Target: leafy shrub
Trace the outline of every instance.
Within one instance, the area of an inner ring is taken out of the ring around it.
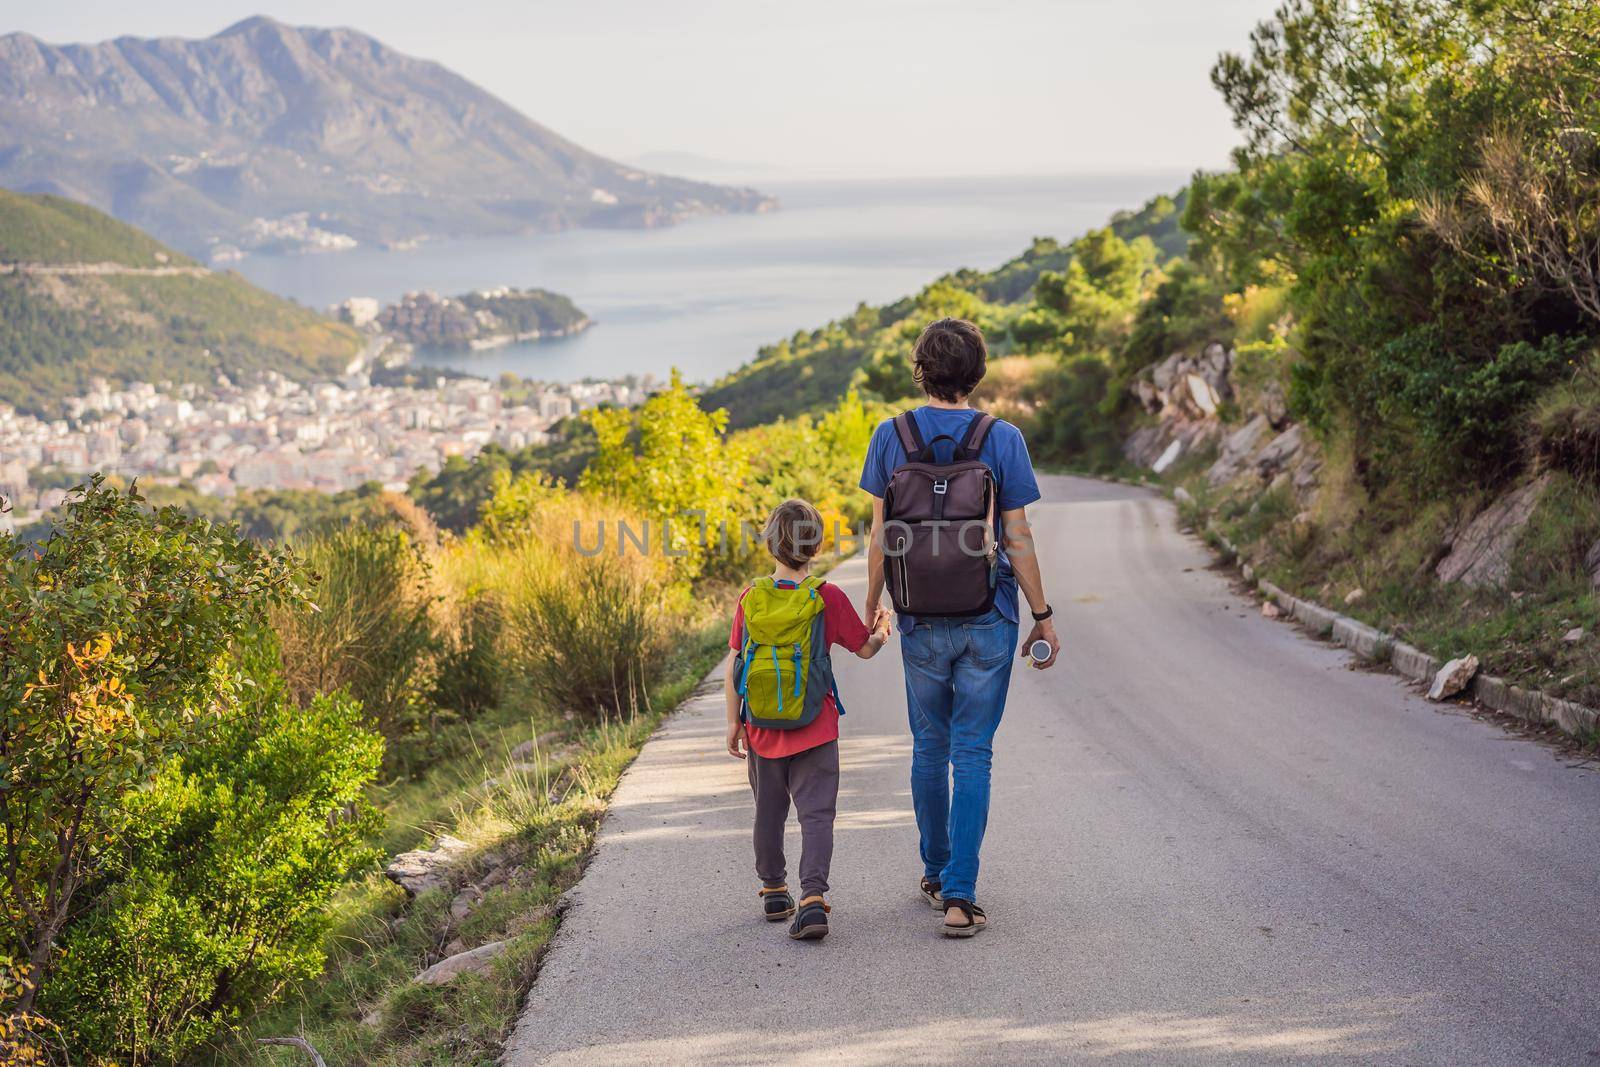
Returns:
[[[836,407],[819,416],[799,416],[741,432],[736,436],[751,456],[751,491],[747,496],[745,515],[759,523],[769,509],[785,499],[796,497],[810,501],[826,515],[839,515],[858,522],[868,517],[864,496],[857,487],[862,461],[874,430],[882,420],[891,417],[897,409],[889,404],[868,401],[852,390]],[[824,523],[828,534],[832,533],[831,523]]]
[[[1091,470],[1107,470],[1117,465],[1121,457],[1121,434],[1117,425],[1103,415],[1102,408],[1112,381],[1112,370],[1106,362],[1096,356],[1080,356],[1065,361],[1045,374],[1039,385],[1043,398],[1032,431],[1030,444],[1039,455],[1054,458]]]
[[[1591,355],[1570,380],[1560,383],[1538,399],[1531,413],[1525,437],[1525,445],[1532,458],[1543,466],[1568,471],[1592,484],[1600,481],[1600,369]]]
[[[734,530],[748,505],[744,487],[749,471],[749,455],[741,443],[726,438],[727,411],[703,411],[675,369],[669,387],[653,395],[636,410],[596,409],[587,414],[598,441],[598,451],[578,484],[586,493],[613,500],[655,527],[654,531],[663,542],[671,535],[674,564],[686,580],[700,574],[712,552],[713,538],[700,537],[700,528]]]
[[[442,564],[443,577],[457,596],[467,590],[494,613],[495,658],[505,686],[524,690],[558,709],[595,720],[626,713],[645,700],[657,674],[668,622],[684,609],[688,593],[656,543],[649,555],[618,539],[619,522],[641,530],[637,515],[578,493],[552,498],[524,518],[514,535],[489,538],[476,534],[446,550]]]
[[[530,688],[550,705],[588,717],[624,714],[648,700],[648,690],[656,676],[654,660],[660,650],[664,633],[658,622],[660,612],[650,590],[640,587],[608,560],[584,560],[565,575],[536,570],[526,575],[528,581],[508,603],[507,630],[514,664]]]
[[[438,705],[470,717],[498,704],[504,692],[503,670],[496,651],[500,630],[500,615],[492,598],[477,590],[468,590],[441,603],[439,629],[440,642],[434,698]]]
[[[1507,431],[1541,391],[1571,363],[1581,341],[1551,335],[1536,344],[1522,341],[1504,345],[1489,359],[1475,363],[1447,344],[1439,326],[1429,325],[1411,331],[1381,349],[1376,356],[1381,377],[1389,383],[1378,406],[1389,427],[1401,429],[1407,438],[1415,434],[1418,457],[1406,466],[1425,477],[1465,465],[1480,476],[1493,477],[1519,460],[1518,436]],[[1397,449],[1409,445],[1408,441],[1390,446]]]
[[[70,1046],[82,1054],[133,1064],[175,1061],[275,995],[288,980],[312,977],[322,968],[330,898],[352,870],[377,858],[371,845],[380,817],[363,795],[381,763],[382,740],[362,726],[360,706],[344,695],[315,697],[306,708],[291,703],[264,677],[268,690],[246,714],[233,717],[216,740],[168,763],[150,786],[126,801],[130,826],[118,867],[90,910],[66,931],[64,960],[43,993],[45,1011],[66,1024]]]
[[[126,799],[148,785],[167,761],[203,743],[222,717],[238,709],[242,684],[229,652],[238,635],[261,622],[268,607],[293,601],[300,595],[289,556],[242,540],[230,529],[186,516],[173,507],[150,513],[134,491],[118,492],[96,478],[70,498],[63,523],[42,546],[22,552],[10,535],[0,536],[0,816],[5,845],[0,886],[5,898],[0,954],[25,962],[29,973],[15,1007],[26,1012],[55,957],[55,940],[79,904],[78,896],[123,849],[135,825]]]
[[[438,677],[440,646],[431,614],[436,597],[429,559],[403,530],[352,525],[307,542],[301,552],[317,579],[313,595],[317,611],[275,611],[272,622],[280,642],[287,690],[295,702],[308,705],[317,694],[345,689],[360,703],[366,716],[388,742],[390,767],[410,771],[423,756],[429,729],[441,714],[433,699]]]

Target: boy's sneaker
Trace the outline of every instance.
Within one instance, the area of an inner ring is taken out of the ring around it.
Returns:
[[[945,910],[940,883],[925,877],[920,881],[920,891],[923,898],[933,909],[941,911]]]
[[[762,903],[764,916],[768,922],[778,922],[788,918],[795,913],[795,902],[785,886],[765,887],[758,891]]]
[[[805,897],[800,901],[798,912],[788,932],[790,939],[819,939],[825,937],[829,930],[827,915],[832,910],[825,902],[821,894]]]

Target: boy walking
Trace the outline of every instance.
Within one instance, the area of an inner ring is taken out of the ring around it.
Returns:
[[[835,644],[870,660],[889,639],[890,615],[883,609],[875,613],[870,634],[843,590],[809,574],[821,542],[822,520],[816,509],[806,501],[788,500],[778,506],[768,519],[763,537],[776,563],[771,576],[757,580],[741,595],[728,643],[734,651],[725,678],[728,754],[745,759],[755,803],[754,848],[763,914],[770,923],[794,917],[788,935],[795,939],[818,939],[828,934],[827,892],[839,779],[838,737],[841,711],[828,651]],[[798,906],[787,887],[784,833],[792,802],[801,826],[800,899]]]

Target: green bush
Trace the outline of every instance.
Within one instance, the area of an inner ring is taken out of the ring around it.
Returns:
[[[1541,396],[1532,409],[1525,434],[1525,448],[1533,460],[1548,468],[1565,470],[1592,484],[1600,481],[1600,368],[1592,355],[1576,365],[1576,373]]]
[[[493,539],[480,532],[447,546],[441,556],[441,575],[454,600],[478,599],[493,629],[493,647],[485,647],[502,687],[545,702],[551,708],[592,720],[627,713],[645,701],[659,674],[668,621],[681,615],[688,603],[688,587],[657,541],[648,553],[620,544],[617,527],[625,521],[633,531],[644,528],[637,514],[578,492],[548,498],[523,516],[514,530],[504,526]]]
[[[656,589],[642,588],[610,559],[597,558],[579,563],[567,574],[534,573],[507,605],[506,621],[513,666],[528,687],[549,706],[570,711],[586,719],[628,714],[648,701],[648,693],[658,674],[656,659],[663,643]]]
[[[1066,360],[1046,373],[1039,385],[1042,396],[1039,410],[1031,428],[1030,445],[1036,454],[1064,461],[1081,468],[1093,470],[1110,470],[1121,461],[1121,429],[1115,422],[1105,417],[1102,410],[1113,378],[1110,366],[1096,356],[1082,356]]]
[[[116,491],[97,478],[70,498],[63,523],[42,546],[22,551],[9,534],[0,537],[0,830],[4,845],[0,890],[4,895],[0,963],[20,962],[28,975],[14,1007],[26,1012],[55,959],[55,939],[137,830],[129,807],[167,762],[206,742],[223,719],[237,711],[244,686],[231,652],[239,635],[261,623],[268,607],[300,596],[291,558],[241,540],[232,530],[186,516],[173,507],[151,513],[136,493]]]
[[[473,717],[500,702],[504,691],[504,672],[496,651],[501,629],[501,616],[493,598],[480,590],[469,590],[454,599],[441,614],[445,615],[434,694],[437,705]]]
[[[274,996],[288,980],[315,976],[323,965],[329,901],[351,871],[374,860],[379,816],[363,795],[381,762],[382,740],[362,726],[360,706],[344,695],[315,697],[305,708],[269,691],[246,714],[233,717],[216,740],[168,764],[151,785],[126,801],[130,827],[117,867],[89,910],[66,930],[62,962],[44,990],[43,1011],[64,1027],[68,1046],[79,1054],[133,1064],[175,1061]]]
[[[295,703],[308,704],[318,694],[347,689],[387,742],[390,768],[410,772],[424,759],[429,732],[443,714],[433,700],[439,676],[440,643],[432,616],[436,597],[429,559],[404,530],[352,525],[307,542],[301,552],[317,580],[313,591],[314,611],[277,611],[272,621],[281,645],[286,684]]]
[[[1394,450],[1416,448],[1417,456],[1406,463],[1415,483],[1464,468],[1470,473],[1491,480],[1521,460],[1519,435],[1508,432],[1538,394],[1569,366],[1582,341],[1550,335],[1537,343],[1520,341],[1504,345],[1487,360],[1470,360],[1446,343],[1439,327],[1431,324],[1408,332],[1376,353],[1380,377],[1386,387],[1381,389],[1378,410],[1384,421],[1384,438],[1373,443]]]

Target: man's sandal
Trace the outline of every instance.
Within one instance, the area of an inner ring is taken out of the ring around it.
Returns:
[[[923,877],[920,883],[920,894],[933,909],[942,911],[944,907],[944,902],[939,883]]]
[[[825,937],[829,931],[827,915],[832,910],[820,894],[804,897],[800,902],[798,912],[788,932],[790,939],[819,939]]]
[[[765,918],[769,922],[779,922],[788,918],[795,913],[795,902],[787,889],[787,885],[775,887],[764,887],[757,892],[761,899]]]
[[[958,938],[974,937],[986,924],[985,912],[973,902],[956,898],[945,898],[943,902],[946,909],[946,919],[941,924],[942,933],[947,937]],[[959,910],[966,922],[959,924],[951,924],[948,920],[948,910]]]

